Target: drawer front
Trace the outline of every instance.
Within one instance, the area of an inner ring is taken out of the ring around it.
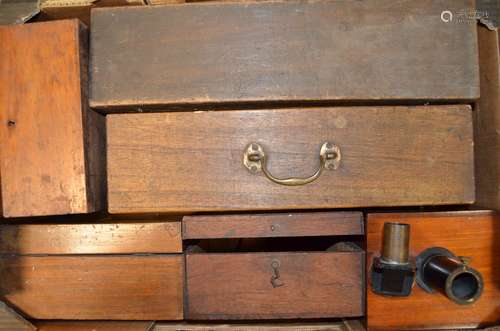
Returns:
[[[398,0],[396,6],[393,0],[365,1],[321,1],[291,1],[221,4],[191,4],[187,6],[169,6],[154,8],[119,8],[96,10],[92,11],[91,42],[91,105],[109,113],[122,107],[144,107],[169,104],[178,107],[194,104],[213,104],[243,102],[332,100],[397,100],[476,99],[479,95],[476,26],[472,24],[445,24],[439,14],[445,9],[455,13],[473,8],[473,1],[467,0]]]
[[[183,316],[183,299],[184,257],[180,255],[138,256],[125,255],[79,256],[3,256],[0,260],[0,287],[2,300],[23,312],[27,317],[36,319],[115,320],[181,320]]]
[[[111,213],[220,211],[227,210],[255,210],[453,204],[473,203],[474,197],[472,128],[470,106],[423,106],[419,107],[351,107],[179,113],[116,114],[107,117],[108,147],[108,187],[109,209]],[[320,148],[324,142],[330,142],[340,149],[335,155],[336,169],[323,171],[316,180],[301,186],[285,186],[271,181],[261,172],[253,173],[244,166],[244,154],[250,143],[258,143],[266,153],[266,167],[272,177],[309,177],[320,167]]]
[[[363,312],[363,274],[364,252],[301,252],[299,253],[266,253],[190,254],[186,255],[187,303],[186,319],[259,319],[341,317],[361,316]]]

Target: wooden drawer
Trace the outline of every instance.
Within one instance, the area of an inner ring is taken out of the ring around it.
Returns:
[[[464,211],[460,212],[370,214],[367,219],[367,268],[371,268],[373,257],[379,255],[382,246],[383,228],[385,222],[397,222],[410,224],[410,258],[413,259],[425,249],[433,247],[443,247],[457,255],[471,258],[470,266],[481,273],[484,281],[483,293],[477,301],[469,305],[456,304],[440,293],[428,293],[415,284],[409,297],[389,297],[377,295],[369,288],[367,292],[367,321],[369,330],[404,330],[476,328],[485,325],[492,325],[500,321],[500,271],[500,240],[500,214],[489,211]]]
[[[114,213],[223,211],[228,210],[263,210],[451,204],[466,204],[474,202],[473,149],[471,111],[469,106],[452,106],[307,108],[212,112],[117,114],[107,116],[108,170],[109,212]],[[315,181],[302,186],[285,186],[271,181],[260,172],[254,173],[244,166],[244,154],[252,143],[261,145],[266,154],[266,166],[271,175],[277,177],[309,177],[320,167],[320,149],[326,141],[339,147],[338,153],[333,153],[336,169],[323,171]]]
[[[364,252],[294,252],[272,253],[229,253],[225,254],[211,253],[186,254],[187,298],[186,318],[203,320],[218,319],[256,319],[346,317],[363,315],[363,299],[364,295],[363,278]],[[272,277],[279,273],[278,283],[272,284]]]
[[[322,212],[311,213],[193,216],[184,217],[184,238],[199,245],[195,251],[189,248],[186,257],[186,291],[187,305],[186,318],[199,320],[210,319],[256,319],[350,317],[363,315],[364,279],[364,253],[358,246],[340,241],[350,238],[358,242],[364,233],[362,214],[358,212]],[[206,249],[202,254],[199,249]],[[235,241],[236,246],[230,244]]]
[[[236,103],[258,103],[281,102],[391,100],[400,102],[408,100],[423,102],[431,100],[471,100],[479,97],[476,24],[445,24],[439,16],[444,9],[454,13],[474,9],[472,0],[446,0],[437,2],[430,0],[335,1],[321,0],[317,1],[294,1],[194,4],[158,7],[97,9],[92,11],[91,59],[91,106],[100,108],[104,112],[113,112],[122,108],[141,109],[162,105],[183,108],[196,104],[196,107],[230,106]]]
[[[3,216],[8,217],[21,217],[89,213],[102,210],[105,204],[105,121],[103,116],[88,109],[87,46],[87,29],[76,20],[58,21],[0,27],[0,38],[2,45],[0,49],[0,102],[2,109],[0,113],[0,152],[1,195],[3,202]]]
[[[29,318],[59,320],[181,320],[183,316],[184,260],[182,253],[180,222],[115,223],[102,224],[40,225],[33,224],[0,226],[2,237],[0,248],[0,299],[17,309]]]

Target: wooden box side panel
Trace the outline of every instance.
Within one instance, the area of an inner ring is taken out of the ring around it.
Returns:
[[[63,214],[84,213],[88,211],[85,175],[82,106],[82,95],[80,59],[79,24],[77,20],[69,20],[13,26],[0,27],[0,37],[2,44],[0,51],[0,103],[5,109],[0,114],[0,171],[2,175],[2,193],[4,217],[56,215]]]
[[[477,198],[476,204],[481,207],[500,210],[500,49],[499,34],[498,30],[490,31],[486,27],[478,26],[480,71],[480,78],[481,96],[474,113],[475,117],[475,150]]]
[[[1,238],[0,243],[0,254],[15,254],[19,255],[50,254],[64,255],[69,254],[125,254],[148,253],[182,253],[181,222],[158,222],[156,223],[133,223],[79,224],[33,224],[11,225],[0,225]]]
[[[305,252],[303,253],[245,253],[223,254],[190,254],[186,255],[187,297],[187,306],[186,319],[260,319],[293,318],[345,317],[363,316],[363,269],[364,253],[341,253]],[[273,273],[272,262],[279,263],[279,273],[282,286],[273,287],[271,280]]]
[[[393,214],[369,214],[367,220],[367,271],[371,267],[373,256],[380,254],[382,243],[383,223],[388,222],[399,222],[411,224],[410,251],[412,258],[427,248],[438,246],[446,248],[458,256],[467,256],[472,258],[471,266],[481,272],[484,279],[484,291],[481,298],[475,304],[462,306],[455,304],[441,294],[427,294],[415,284],[411,296],[403,298],[381,296],[374,294],[368,280],[367,291],[367,310],[368,326],[370,330],[432,329],[475,328],[479,326],[498,322],[500,315],[500,252],[500,216],[491,212],[479,212]]]
[[[2,280],[0,287],[3,299],[28,317],[37,319],[114,320],[179,320],[183,318],[183,255],[142,256],[108,256],[3,256],[0,260],[0,276]]]

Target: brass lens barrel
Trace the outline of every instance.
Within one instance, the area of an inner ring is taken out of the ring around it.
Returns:
[[[381,260],[386,263],[395,264],[408,264],[409,260],[409,248],[410,228],[410,224],[397,223],[389,222],[384,224],[384,229],[383,244]]]

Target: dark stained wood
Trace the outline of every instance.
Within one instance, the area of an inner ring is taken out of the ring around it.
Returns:
[[[186,318],[206,320],[217,319],[264,319],[287,318],[352,317],[363,315],[363,268],[364,252],[338,253],[316,252],[295,252],[293,253],[276,253],[186,254],[187,299]],[[270,282],[273,274],[272,262],[278,262],[280,279],[284,285],[274,288]]]
[[[473,7],[473,0],[452,0],[436,2],[431,0],[331,1],[293,1],[195,4],[158,7],[140,7],[97,9],[92,12],[92,41],[91,46],[92,64],[91,105],[109,113],[124,107],[141,108],[158,105],[222,104],[239,102],[250,103],[281,101],[296,102],[315,101],[440,100],[471,100],[479,97],[479,88],[476,28],[475,24],[445,24],[439,16],[444,9],[455,12]]]
[[[352,107],[260,110],[219,112],[116,114],[107,116],[109,212],[114,213],[179,212],[238,210],[299,209],[318,208],[417,205],[465,204],[474,202],[472,124],[470,106],[451,106],[391,107]],[[262,174],[253,174],[243,166],[243,152],[249,143],[258,142],[266,149],[269,170],[277,177],[309,177],[319,166],[319,148],[326,141],[331,141],[340,147],[342,156],[339,169],[324,172],[317,180],[307,185],[291,187],[273,183]]]
[[[262,324],[264,323],[244,324],[204,324],[182,323],[177,324],[171,323],[161,323],[154,326],[153,331],[364,331],[364,329],[359,321],[356,320],[350,321],[338,322],[308,323],[275,323],[277,322]]]
[[[364,234],[363,216],[361,212],[316,212],[314,213],[293,213],[259,214],[222,215],[200,216],[185,216],[182,221],[183,229],[183,239],[232,238],[286,237],[303,236],[323,236],[346,235],[360,235]]]
[[[88,213],[101,210],[105,202],[104,127],[104,117],[88,109],[87,100],[87,57],[86,53],[87,31],[77,20],[68,20],[21,25],[0,27],[0,39],[4,47],[0,47],[0,102],[3,106],[0,116],[0,138],[3,212],[5,217],[37,216]]]
[[[87,322],[75,321],[69,321],[65,322],[59,321],[41,321],[36,323],[39,331],[149,331],[153,329],[153,322],[138,322],[134,321],[114,322],[97,322],[91,321]]]
[[[477,196],[477,205],[484,208],[500,210],[500,99],[500,40],[498,30],[491,31],[484,27],[478,26],[481,91],[481,97],[474,113],[475,117],[475,160]]]
[[[0,301],[0,331],[33,331],[38,329],[30,323],[3,302]]]
[[[458,256],[467,256],[472,258],[471,266],[481,272],[484,279],[484,291],[480,299],[472,305],[461,306],[454,303],[441,294],[428,294],[415,285],[410,296],[405,298],[387,297],[376,295],[370,290],[371,286],[368,284],[367,310],[368,326],[370,330],[434,329],[475,328],[481,325],[495,324],[499,321],[500,313],[500,249],[500,215],[492,212],[479,211],[469,212],[465,211],[452,213],[419,213],[369,214],[367,220],[367,271],[371,266],[373,256],[379,254],[382,244],[383,223],[396,221],[411,224],[410,255],[415,257],[426,248],[437,246],[445,247]]]
[[[179,320],[183,318],[183,255],[122,256],[102,255],[100,256],[2,256],[0,260],[0,283],[1,299],[14,306],[28,317],[38,319],[113,320]]]
[[[161,222],[157,223],[118,223],[96,224],[34,224],[12,225],[0,225],[1,238],[0,243],[0,254],[17,254],[21,255],[32,254],[105,254],[160,253],[171,253],[182,252],[181,226],[180,222]]]

